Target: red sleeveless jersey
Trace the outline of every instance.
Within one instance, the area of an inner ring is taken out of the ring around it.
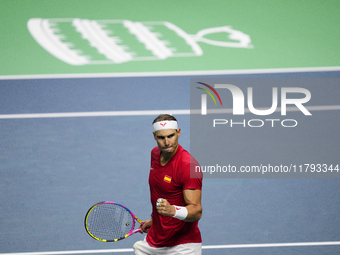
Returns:
[[[182,146],[178,145],[176,153],[168,163],[164,167],[160,163],[161,150],[157,147],[154,148],[151,153],[151,167],[149,177],[150,192],[152,208],[153,208],[152,215],[153,224],[149,230],[146,239],[149,245],[156,247],[170,247],[181,244],[188,243],[201,243],[202,241],[200,232],[198,226],[198,222],[187,222],[168,216],[161,215],[157,212],[156,205],[158,198],[165,198],[171,205],[186,206],[183,195],[183,190],[190,189],[202,189],[202,177],[198,178],[190,178],[190,165],[194,169],[198,164],[196,161]]]

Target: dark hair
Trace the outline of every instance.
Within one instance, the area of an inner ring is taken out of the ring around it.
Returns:
[[[171,115],[169,114],[162,114],[157,117],[155,119],[152,124],[156,123],[157,122],[168,120],[178,121],[177,120],[177,119]]]

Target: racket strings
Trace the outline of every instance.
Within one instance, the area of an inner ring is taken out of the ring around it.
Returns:
[[[87,227],[89,232],[94,236],[100,239],[105,240],[111,240],[123,238],[127,234],[132,230],[134,221],[132,216],[129,211],[122,207],[122,206],[110,203],[105,203],[99,205],[92,209],[87,218]]]

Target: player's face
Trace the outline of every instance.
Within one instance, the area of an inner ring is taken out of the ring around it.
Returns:
[[[178,139],[180,136],[180,129],[177,130],[173,129],[165,129],[163,130],[159,130],[155,132],[152,133],[154,133],[154,137],[160,150],[163,151],[161,152],[167,154],[171,154],[173,153],[177,150],[178,144]]]

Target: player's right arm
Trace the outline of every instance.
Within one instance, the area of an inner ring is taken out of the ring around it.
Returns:
[[[143,223],[140,227],[140,229],[143,231],[140,233],[147,233],[150,228],[152,224],[152,218],[149,219],[145,221],[143,221]]]

